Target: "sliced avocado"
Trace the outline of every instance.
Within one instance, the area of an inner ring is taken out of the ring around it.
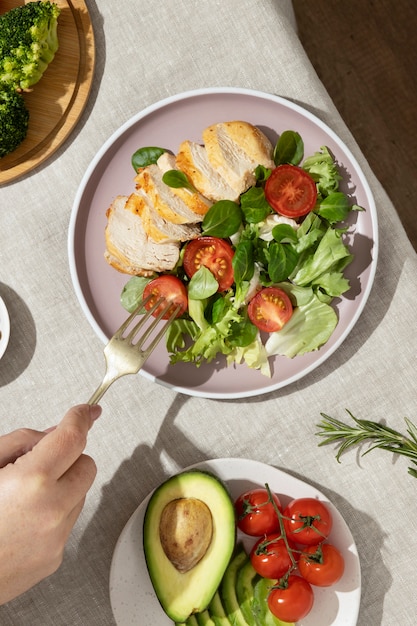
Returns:
[[[191,615],[186,621],[187,622],[183,622],[179,623],[180,622],[175,622],[175,626],[199,626],[198,622],[195,615]]]
[[[208,611],[215,625],[216,626],[230,626],[231,623],[228,618],[225,611],[220,595],[218,591],[216,591],[208,607]]]
[[[296,626],[292,623],[284,622],[280,620],[271,613],[268,606],[268,594],[275,581],[265,578],[260,577],[255,584],[253,591],[254,595],[253,597],[252,608],[256,622],[254,623],[264,626]]]
[[[235,626],[248,626],[248,622],[246,621],[238,602],[236,590],[238,572],[242,566],[246,564],[248,560],[248,556],[242,547],[240,546],[237,552],[229,564],[225,572],[220,588],[220,594],[225,611],[230,622]]]
[[[249,626],[262,626],[256,622],[252,607],[255,582],[260,578],[253,566],[249,558],[247,560],[238,571],[236,583],[236,596],[242,613],[246,621]]]
[[[198,626],[216,626],[215,623],[211,617],[209,612],[207,609],[202,612],[196,613],[195,616]]]
[[[170,478],[159,486],[151,496],[145,514],[143,530],[143,543],[146,562],[151,581],[159,601],[166,614],[176,623],[185,623],[191,614],[204,611],[212,599],[221,581],[234,550],[236,535],[234,504],[225,485],[215,476],[209,472],[195,469],[183,472]]]

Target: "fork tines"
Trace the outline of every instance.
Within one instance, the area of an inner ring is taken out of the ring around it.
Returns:
[[[150,336],[167,313],[171,310],[171,312],[165,323],[150,345],[146,349],[146,351],[151,351],[161,339],[170,324],[175,318],[180,308],[168,302],[162,297],[155,301],[149,309],[146,309],[146,305],[154,298],[151,293],[147,298],[146,297],[126,320],[115,334],[118,338],[122,338],[132,343],[138,333],[145,325],[152,316],[154,317],[152,323],[147,327],[134,345],[142,349],[143,344]],[[124,334],[137,316],[144,313],[125,337]],[[153,316],[154,312],[165,303],[157,315]]]

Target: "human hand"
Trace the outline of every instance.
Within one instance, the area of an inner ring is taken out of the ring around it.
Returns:
[[[83,453],[87,440],[88,431],[101,412],[99,406],[79,405],[70,409],[56,427],[45,432],[27,429],[21,429],[0,437],[0,605],[11,600],[57,570],[62,561],[66,542],[83,506],[86,494],[93,482],[96,474],[96,467],[92,458]]]

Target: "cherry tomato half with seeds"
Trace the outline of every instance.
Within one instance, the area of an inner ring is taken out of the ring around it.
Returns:
[[[168,319],[176,307],[180,307],[175,317],[181,316],[187,309],[188,305],[188,300],[186,288],[179,278],[172,275],[162,275],[148,282],[143,291],[143,297],[144,301],[149,295],[150,298],[145,305],[145,309],[149,311],[152,307],[161,297],[166,300],[154,310],[152,314],[155,318],[163,310],[167,303],[171,304],[167,312],[163,315],[162,319]]]
[[[262,331],[269,332],[275,332],[281,330],[291,317],[293,312],[293,307],[290,299],[284,290],[277,287],[267,287],[260,290],[250,301],[248,305],[248,315],[251,322]]]
[[[235,508],[237,519],[237,525],[240,530],[246,534],[251,536],[260,537],[275,532],[279,530],[279,519],[273,504],[269,498],[268,491],[263,488],[258,488],[246,492],[240,495],[235,502]],[[281,511],[282,509],[280,501],[276,494],[272,494],[273,499],[277,508]]]
[[[283,513],[283,520],[287,538],[296,543],[304,545],[315,545],[325,540],[331,532],[332,526],[332,516],[329,509],[324,503],[317,499],[313,498],[300,498],[292,501],[288,504]]]
[[[306,547],[303,551],[299,559],[298,565],[301,576],[311,584],[316,586],[323,587],[331,586],[340,580],[344,572],[345,565],[343,556],[337,548],[331,544],[325,543]]]
[[[271,612],[279,619],[285,622],[296,622],[304,618],[310,611],[314,602],[314,594],[311,585],[303,578],[293,574],[288,577],[287,583],[282,588],[276,587],[271,590],[268,596],[268,606]]]
[[[234,251],[232,247],[226,240],[210,236],[203,236],[192,240],[186,245],[184,253],[183,262],[184,270],[190,279],[203,265],[210,270],[218,282],[219,285],[218,292],[224,291],[230,288],[234,281],[234,276],[232,262]]]
[[[278,579],[284,576],[297,560],[298,556],[297,552],[290,553],[285,542],[280,533],[273,533],[259,539],[254,545],[250,553],[250,559],[253,567],[260,576],[271,579]],[[293,544],[289,544],[290,550],[296,548]]]
[[[276,167],[267,180],[265,186],[265,196],[267,201],[274,210],[280,215],[291,218],[296,218],[304,216],[314,209],[317,199],[317,190],[315,182],[309,174],[300,167],[289,164],[284,164]]]

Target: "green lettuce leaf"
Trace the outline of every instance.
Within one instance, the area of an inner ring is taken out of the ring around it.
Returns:
[[[348,248],[343,242],[341,232],[329,227],[320,241],[315,251],[308,256],[304,255],[298,265],[294,273],[291,277],[294,283],[300,286],[307,286],[314,285],[320,288],[325,292],[334,297],[340,295],[349,289],[349,282],[340,275],[342,269],[348,265],[353,258]],[[334,279],[331,279],[331,272],[335,273]],[[328,286],[330,288],[330,292],[325,291]]]
[[[339,182],[342,178],[339,172],[336,164],[331,154],[326,146],[322,146],[319,152],[315,152],[312,156],[306,158],[302,164],[302,168],[307,171],[316,183],[318,192],[320,196],[325,197],[333,192],[337,191],[339,187]]]
[[[267,340],[265,346],[266,352],[268,356],[277,355],[285,356],[290,358],[316,350],[327,342],[337,325],[338,321],[336,313],[332,307],[325,303],[321,302],[317,296],[311,292],[311,297],[307,302],[299,305],[295,308],[292,317],[280,331],[271,334]]]
[[[253,369],[258,369],[264,375],[271,378],[271,371],[267,353],[264,345],[261,340],[259,333],[257,335],[253,342],[244,347],[238,347],[227,356],[227,364],[230,365],[234,363],[239,364],[244,363],[249,367]]]

